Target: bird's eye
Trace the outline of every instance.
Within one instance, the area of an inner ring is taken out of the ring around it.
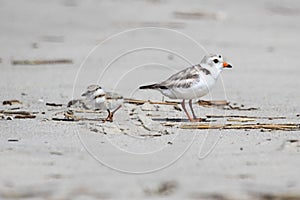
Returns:
[[[222,58],[221,54],[220,56],[219,54],[219,58]]]
[[[214,59],[213,61],[214,63],[218,63],[220,61],[218,59]]]

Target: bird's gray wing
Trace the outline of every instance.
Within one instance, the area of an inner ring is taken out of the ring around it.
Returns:
[[[167,88],[165,89],[174,88],[187,88],[196,83],[200,81],[200,79],[198,65],[196,65],[191,67],[190,67],[179,72],[173,75],[166,80],[158,84],[161,88]]]
[[[98,85],[90,85],[87,87],[87,91],[80,96],[91,96],[96,90],[100,88],[100,89],[102,88]]]

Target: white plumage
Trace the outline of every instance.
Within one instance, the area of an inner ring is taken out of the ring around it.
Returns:
[[[183,99],[181,104],[186,114],[190,121],[200,121],[201,119],[197,118],[192,107],[192,99],[199,98],[209,93],[209,92],[215,84],[221,72],[225,68],[229,68],[233,67],[222,59],[224,58],[220,55],[212,54],[203,58],[200,64],[195,65],[185,69],[173,75],[166,80],[161,82],[149,85],[141,86],[140,89],[154,89],[160,91],[164,95],[172,99]],[[185,107],[185,100],[189,100],[189,105],[193,115],[193,117],[190,116]]]
[[[103,110],[107,110],[108,114],[107,118],[103,121],[113,121],[113,116],[115,112],[121,108],[123,101],[122,102],[123,98],[120,96],[117,97],[119,98],[111,99],[113,98],[108,99],[107,96],[108,96],[106,92],[98,85],[91,85],[87,87],[87,91],[81,95],[86,98],[86,99],[89,105],[91,105],[94,109]],[[117,94],[110,93],[110,97],[112,97],[112,95],[116,95]],[[112,112],[109,110],[113,110]]]

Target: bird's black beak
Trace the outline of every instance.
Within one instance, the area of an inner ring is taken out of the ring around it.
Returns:
[[[232,65],[228,64],[230,63],[224,62],[223,63],[223,68],[232,68]]]

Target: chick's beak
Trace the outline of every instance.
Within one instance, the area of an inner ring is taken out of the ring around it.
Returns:
[[[232,68],[232,67],[229,63],[225,62],[223,62],[223,68]]]

